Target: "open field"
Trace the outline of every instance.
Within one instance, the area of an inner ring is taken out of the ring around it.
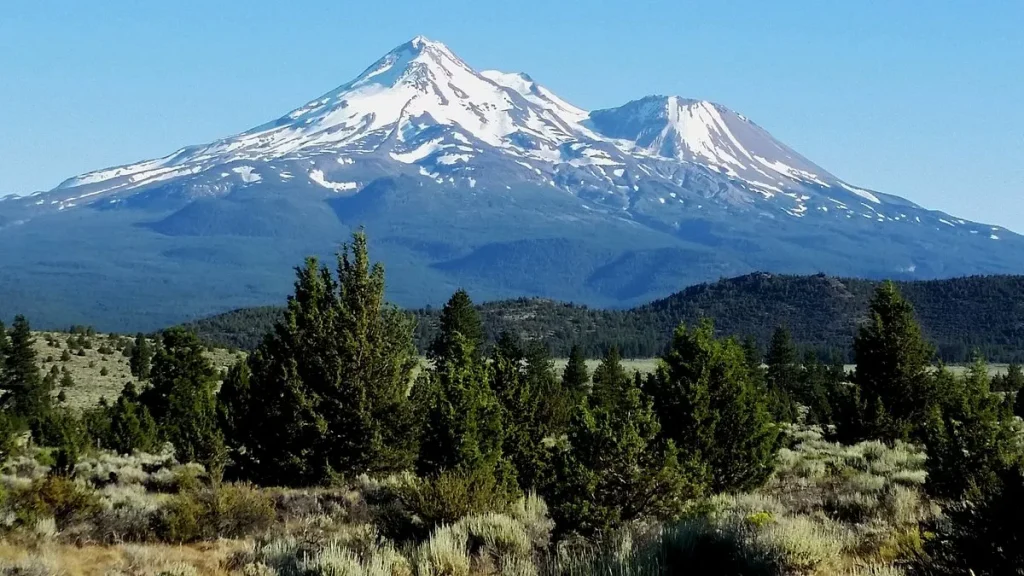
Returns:
[[[56,367],[58,371],[68,369],[75,385],[64,390],[67,404],[74,408],[82,408],[96,405],[104,397],[111,401],[119,395],[125,383],[133,379],[129,367],[129,359],[122,352],[122,348],[128,337],[98,334],[88,338],[89,347],[77,346],[78,336],[63,332],[37,332],[35,346],[40,367],[44,374]],[[223,371],[244,354],[221,348],[210,348],[207,353],[216,368]],[[622,365],[629,372],[638,371],[644,374],[657,370],[658,358],[622,359]],[[1006,374],[1007,364],[989,364],[989,375]],[[564,358],[554,359],[555,370],[561,373],[568,360]],[[586,360],[588,370],[591,374],[601,362],[596,359]],[[948,366],[955,373],[963,373],[968,368],[964,366]],[[112,353],[104,354],[99,351],[106,345]],[[847,371],[852,371],[856,366],[846,365]],[[70,355],[62,359],[65,349]]]
[[[61,332],[36,332],[35,337],[35,347],[41,372],[45,375],[55,367],[60,374],[66,368],[75,384],[68,388],[57,387],[54,393],[64,392],[67,404],[73,408],[82,408],[96,405],[104,396],[110,402],[117,398],[126,382],[133,380],[129,366],[129,358],[122,353],[124,343],[130,340],[126,337],[98,334],[91,337],[85,337],[88,347],[79,346],[79,336]],[[225,349],[209,349],[208,354],[215,367],[222,370],[229,366],[236,356]]]

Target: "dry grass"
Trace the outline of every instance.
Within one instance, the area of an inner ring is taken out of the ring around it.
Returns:
[[[130,372],[129,361],[116,346],[116,342],[110,335],[98,334],[89,338],[92,348],[82,348],[83,356],[78,355],[79,350],[77,346],[68,347],[69,340],[78,337],[71,334],[58,332],[35,332],[35,347],[41,371],[45,376],[55,365],[59,371],[66,367],[75,383],[73,387],[55,389],[55,394],[63,390],[69,407],[80,409],[95,406],[104,396],[110,403],[118,397],[126,382],[134,380]],[[206,353],[217,370],[226,370],[239,356],[225,349],[214,349]],[[102,354],[98,351],[106,344],[113,350],[113,354]],[[66,360],[62,360],[63,351],[69,351],[70,357]],[[48,339],[54,341],[55,345],[48,344]]]
[[[73,576],[156,576],[164,574],[194,574],[206,576],[226,576],[230,574],[225,568],[228,557],[246,546],[244,542],[224,540],[192,546],[152,545],[98,546],[79,546],[64,544],[46,543],[33,550],[0,542],[0,574],[15,573],[14,568],[24,569],[26,574]]]

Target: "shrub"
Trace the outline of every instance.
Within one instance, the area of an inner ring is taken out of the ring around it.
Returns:
[[[446,471],[434,478],[423,480],[412,480],[399,489],[399,496],[403,504],[422,521],[427,529],[443,524],[451,524],[469,515],[495,511],[504,511],[509,505],[505,492],[499,487],[493,475],[484,473],[453,471]]]
[[[272,498],[247,485],[225,484],[208,490],[183,492],[174,496],[160,509],[157,519],[158,533],[161,539],[172,542],[188,542],[221,537],[228,538],[237,538],[266,530],[275,519],[275,514]]]
[[[100,510],[100,502],[98,496],[92,491],[70,479],[59,476],[49,476],[33,481],[29,486],[15,492],[11,498],[11,506],[16,516],[18,523],[24,526],[34,526],[39,520],[52,517],[55,521],[58,529],[62,529],[75,523],[89,518]]]
[[[448,526],[442,526],[433,532],[429,540],[420,547],[417,573],[421,576],[468,576],[470,569],[470,559],[467,547],[467,535],[462,527]]]

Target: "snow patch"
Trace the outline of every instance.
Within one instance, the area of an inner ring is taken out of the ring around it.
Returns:
[[[358,188],[358,184],[354,182],[333,182],[327,180],[323,171],[319,170],[312,170],[309,175],[310,180],[319,185],[325,188],[336,191],[344,191],[353,190]]]

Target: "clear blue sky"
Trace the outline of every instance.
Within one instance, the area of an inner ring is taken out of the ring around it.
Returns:
[[[1024,232],[1024,2],[1013,0],[910,2],[735,1],[731,2],[520,0],[516,2],[291,0],[145,2],[137,0],[6,0],[0,11],[0,194],[48,189],[76,173],[167,154],[184,145],[204,142],[261,124],[354,77],[385,52],[419,33],[446,43],[473,67],[527,72],[567,100],[586,108],[611,107],[653,92],[714,100],[741,112],[825,168],[857,185],[903,196],[929,207]]]

